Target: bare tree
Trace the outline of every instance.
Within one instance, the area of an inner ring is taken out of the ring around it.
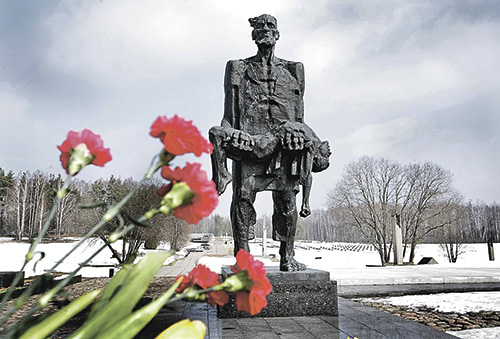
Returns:
[[[469,233],[474,241],[482,242],[486,242],[488,246],[488,251],[490,260],[494,260],[493,243],[499,241],[500,227],[500,206],[495,202],[489,205],[479,201],[474,204],[470,202],[468,204],[468,212],[470,224]]]
[[[389,261],[392,244],[391,220],[394,213],[401,214],[405,244],[410,248],[409,262],[414,261],[416,245],[431,232],[455,221],[443,217],[457,204],[461,202],[461,196],[451,187],[452,179],[451,173],[430,162],[412,164],[405,166],[383,158],[374,158],[365,156],[347,165],[341,179],[335,187],[328,195],[328,202],[330,210],[340,218],[347,225],[358,230],[374,247],[378,252],[383,265]]]
[[[26,211],[28,208],[28,194],[29,174],[26,172],[22,172],[17,175],[13,182],[11,187],[8,191],[7,196],[7,222],[12,230],[13,229],[14,236],[17,240],[21,240],[25,233],[26,225]]]
[[[191,225],[190,229],[191,233],[211,233],[217,236],[226,234],[232,235],[232,230],[230,221],[228,217],[224,217],[216,213],[215,213],[203,219],[196,225]],[[261,234],[261,226],[258,221],[256,227],[255,234]],[[260,231],[258,230],[260,226]]]
[[[69,187],[68,192],[62,199],[57,210],[53,223],[54,223],[53,229],[55,234],[58,239],[62,237],[64,233],[67,234],[73,223],[77,214],[76,209],[78,197],[78,191],[76,190],[76,186],[73,182]],[[57,177],[51,177],[51,184],[53,192],[57,191],[61,188],[63,184],[63,180],[60,175]],[[52,204],[55,200],[53,199]]]
[[[189,238],[189,229],[188,224],[185,220],[177,218],[174,215],[164,216],[165,224],[162,226],[165,227],[165,232],[167,236],[166,240],[170,243],[170,248],[175,251],[179,250],[188,242]]]
[[[466,244],[467,236],[464,231],[468,225],[468,219],[467,215],[468,213],[467,206],[461,205],[455,205],[454,208],[449,210],[441,215],[441,218],[448,220],[454,220],[441,228],[437,231],[437,239],[441,249],[446,255],[450,263],[455,263],[459,257],[466,252],[467,248]]]
[[[7,207],[7,198],[8,192],[11,188],[14,181],[14,174],[11,170],[7,173],[0,167],[0,232],[5,235],[5,223]]]
[[[452,186],[453,175],[448,171],[438,165],[431,162],[417,163],[408,165],[404,168],[406,188],[403,192],[405,196],[405,204],[401,208],[401,213],[404,229],[405,248],[410,247],[409,261],[414,262],[416,246],[430,233],[435,230],[457,221],[458,214],[453,213],[457,205],[462,204],[462,197]]]
[[[396,163],[383,158],[373,158],[365,156],[356,161],[347,165],[341,179],[332,192],[328,193],[328,202],[331,209],[343,214],[344,220],[349,227],[356,228],[374,247],[378,252],[383,266],[389,261],[392,246],[391,221],[392,215],[400,202],[402,191],[404,187],[404,174],[400,165]]]

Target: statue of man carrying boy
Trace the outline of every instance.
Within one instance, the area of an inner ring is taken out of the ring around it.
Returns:
[[[280,242],[280,271],[306,270],[305,265],[294,260],[294,243],[297,221],[296,195],[299,190],[299,185],[303,185],[303,196],[300,214],[303,218],[310,214],[309,197],[312,181],[311,173],[325,170],[329,164],[330,149],[327,141],[322,142],[304,122],[304,68],[302,63],[283,60],[274,55],[275,44],[279,37],[276,17],[265,14],[248,20],[253,28],[252,37],[259,49],[255,56],[242,60],[232,60],[227,63],[224,84],[225,95],[224,116],[220,126],[212,127],[209,133],[210,140],[215,148],[212,157],[213,179],[220,195],[224,192],[228,183],[233,181],[233,194],[231,208],[231,220],[233,231],[235,255],[241,248],[249,251],[248,241],[254,238],[253,229],[256,222],[256,212],[253,205],[258,191],[272,191],[274,209],[272,218],[273,232],[273,239]],[[232,176],[227,167],[227,157],[233,160]]]

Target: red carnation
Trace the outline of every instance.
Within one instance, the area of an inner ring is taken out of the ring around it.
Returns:
[[[218,285],[220,283],[219,279],[219,275],[211,270],[205,266],[200,264],[192,269],[188,276],[184,276],[184,278],[179,286],[176,291],[177,293],[181,293],[187,288],[196,285],[202,289],[206,289],[210,287]],[[229,300],[229,295],[224,291],[212,291],[207,293],[207,301],[210,305],[215,306],[215,304],[222,306],[226,304]],[[177,276],[176,281],[180,278]]]
[[[85,166],[90,163],[102,167],[112,159],[109,148],[105,148],[102,140],[100,136],[85,128],[82,132],[69,131],[66,139],[61,146],[57,146],[61,152],[60,159],[63,167],[68,174],[75,175]]]
[[[253,315],[258,314],[267,304],[266,296],[269,295],[272,290],[272,286],[267,277],[267,271],[262,262],[254,259],[254,257],[249,253],[242,249],[236,254],[236,264],[231,268],[235,275],[240,272],[246,270],[248,273],[248,277],[253,283],[250,291],[236,291],[236,305],[238,310],[247,312]]]
[[[198,130],[192,123],[192,121],[187,121],[175,115],[170,119],[165,116],[159,116],[152,125],[150,133],[151,136],[159,138],[163,143],[166,151],[174,155],[180,155],[191,152],[198,156],[204,153],[212,154],[213,145],[203,137]]]
[[[174,170],[167,166],[162,167],[162,176],[166,179],[171,181],[174,183],[179,182],[183,182],[187,184],[194,195],[194,198],[188,203],[174,209],[173,214],[177,217],[185,220],[191,224],[196,224],[205,217],[209,216],[216,207],[218,203],[218,195],[213,181],[208,179],[206,172],[201,169],[201,165],[198,163],[187,163],[185,167],[181,169],[178,167]],[[162,190],[162,193],[167,193],[166,190]]]

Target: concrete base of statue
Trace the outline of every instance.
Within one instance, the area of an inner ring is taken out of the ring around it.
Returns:
[[[319,315],[338,316],[337,285],[336,281],[331,281],[329,272],[319,270],[309,269],[304,271],[288,272],[281,272],[278,267],[266,267],[268,272],[267,275],[274,289],[267,298],[268,305],[255,317],[279,317],[302,316],[315,316]],[[232,293],[229,303],[222,307],[218,307],[218,318],[232,318],[251,317],[247,312],[237,312],[235,302],[235,295]],[[223,266],[221,272],[224,279],[233,274],[229,266]]]

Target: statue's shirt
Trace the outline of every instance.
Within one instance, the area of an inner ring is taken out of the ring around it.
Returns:
[[[233,62],[231,73],[231,84],[233,88],[234,103],[231,107],[235,110],[232,115],[233,126],[250,134],[255,135],[268,133],[282,122],[291,121],[302,121],[303,111],[302,94],[300,78],[303,82],[303,73],[298,76],[297,67],[303,72],[302,65],[303,64],[281,60],[271,65],[267,65],[247,59]]]

